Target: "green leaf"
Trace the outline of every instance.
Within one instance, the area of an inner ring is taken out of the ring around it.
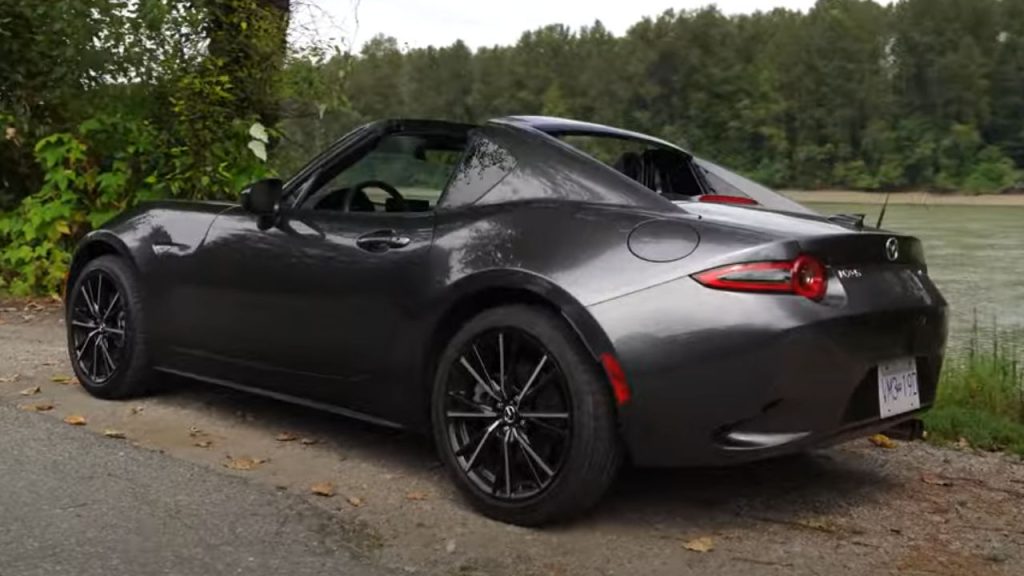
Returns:
[[[265,144],[269,142],[269,137],[266,128],[261,123],[257,122],[252,124],[249,129],[249,133],[252,138]],[[265,156],[261,159],[265,160]]]
[[[265,162],[267,159],[266,147],[263,141],[257,140],[252,140],[248,143],[248,147],[253,153],[256,157]]]

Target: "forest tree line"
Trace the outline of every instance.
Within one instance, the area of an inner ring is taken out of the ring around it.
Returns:
[[[345,92],[358,117],[414,116],[473,121],[509,114],[550,114],[605,123],[660,135],[774,186],[790,188],[914,189],[978,192],[1002,191],[1020,185],[1019,169],[1024,168],[1024,0],[902,0],[890,6],[862,0],[821,0],[809,13],[781,10],[729,17],[714,8],[669,12],[639,21],[619,38],[599,23],[577,30],[555,25],[524,33],[515,45],[471,50],[461,42],[439,48],[404,49],[399,39],[379,36],[368,42],[352,62]]]

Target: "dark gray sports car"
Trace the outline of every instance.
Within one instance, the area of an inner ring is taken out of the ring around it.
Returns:
[[[568,518],[598,502],[625,460],[641,466],[723,465],[790,453],[883,429],[920,413],[934,400],[947,335],[946,304],[928,275],[919,240],[865,226],[861,217],[825,217],[656,137],[553,117],[510,117],[475,126],[433,121],[391,120],[372,123],[348,134],[288,181],[262,181],[243,192],[241,203],[161,202],[138,207],[84,238],[69,270],[67,306],[68,347],[77,376],[89,393],[109,399],[138,394],[160,373],[177,374],[350,415],[384,425],[432,432],[441,459],[468,500],[483,513],[503,521],[532,525]]]

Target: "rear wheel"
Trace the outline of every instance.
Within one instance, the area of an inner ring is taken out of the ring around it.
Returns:
[[[432,418],[438,453],[459,489],[479,511],[497,520],[524,525],[537,525],[571,518],[593,506],[613,483],[621,458],[609,388],[594,361],[565,322],[542,309],[519,305],[490,309],[471,320],[454,336],[440,359],[432,402]]]
[[[86,265],[76,279],[67,296],[66,319],[69,355],[73,369],[81,385],[91,394],[100,398],[115,399],[136,396],[144,392],[152,377],[144,328],[140,292],[134,270],[121,258],[107,255],[99,257]]]

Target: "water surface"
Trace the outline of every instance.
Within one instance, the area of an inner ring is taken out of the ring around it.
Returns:
[[[1000,327],[1024,336],[1024,207],[889,205],[883,226],[887,229],[916,236],[922,240],[931,276],[941,289],[950,305],[951,340],[956,344],[963,344],[969,338],[976,309],[979,323],[988,328],[995,321]],[[874,226],[881,206],[820,203],[807,205],[824,214],[847,213],[863,213],[868,215],[867,222]],[[1016,341],[1024,343],[1019,336]]]

